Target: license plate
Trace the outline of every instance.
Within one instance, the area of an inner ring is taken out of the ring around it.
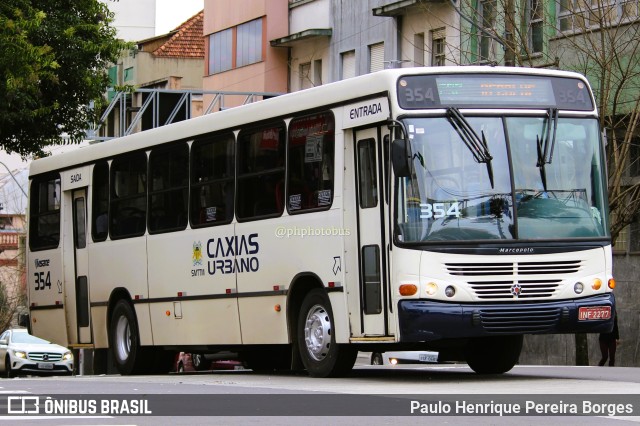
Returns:
[[[52,370],[54,366],[53,364],[49,363],[38,363],[37,365],[38,369]]]
[[[419,354],[419,360],[422,362],[431,362],[435,363],[437,362],[438,354],[434,353],[432,354]]]
[[[579,321],[592,320],[606,320],[611,318],[611,307],[607,306],[603,306],[599,307],[579,307]]]

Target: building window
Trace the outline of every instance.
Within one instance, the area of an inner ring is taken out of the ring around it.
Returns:
[[[445,28],[440,28],[431,32],[432,40],[431,65],[434,66],[445,66],[445,56],[446,36],[446,32]]]
[[[637,215],[634,221],[628,226],[629,230],[629,239],[628,243],[629,251],[637,253],[640,252],[640,215]]]
[[[236,47],[236,67],[240,67],[262,61],[262,19],[256,19],[236,27],[237,40]]]
[[[234,184],[235,158],[234,151],[235,139],[232,133],[216,135],[197,140],[193,143],[191,151],[191,223],[192,227],[209,226],[228,223],[233,219],[234,205]]]
[[[124,74],[123,78],[125,82],[130,81],[134,79],[134,69],[133,67],[129,67],[129,68],[124,69]]]
[[[620,231],[613,245],[613,250],[617,253],[626,253],[629,247],[629,225]],[[637,236],[640,237],[640,235]]]
[[[334,161],[334,116],[330,113],[322,113],[314,115],[293,119],[289,127],[287,181],[287,207],[289,214],[312,209],[328,209],[331,205],[333,198]]]
[[[350,52],[345,52],[341,54],[341,79],[345,79],[357,76],[356,75],[356,70],[355,51],[348,51]]]
[[[425,37],[423,32],[418,34],[414,34],[414,66],[425,66]]]
[[[636,0],[628,0],[622,2],[620,6],[620,16],[622,20],[630,20],[637,19],[639,15],[639,2]]]
[[[484,62],[495,59],[495,54],[494,39],[489,35],[495,33],[496,19],[496,0],[483,0],[478,3],[479,10],[478,13],[480,25],[483,31],[478,31],[480,61]]]
[[[232,29],[227,29],[211,35],[210,37],[209,52],[209,72],[212,74],[223,72],[232,69],[233,64],[232,61],[233,57],[232,53],[233,41],[232,37],[233,33]]]
[[[638,18],[638,0],[633,0],[559,0],[558,27],[562,32],[582,31],[594,27],[606,27],[617,24],[624,21],[634,20]]]
[[[209,74],[215,74],[259,62],[263,60],[263,29],[262,17],[261,18],[209,35]]]
[[[527,33],[528,41],[528,48],[530,53],[538,53],[543,51],[543,27],[544,5],[542,0],[527,0],[528,34]]]
[[[313,87],[311,76],[311,63],[304,63],[299,66],[300,90],[307,89]]]
[[[314,86],[318,86],[322,85],[322,60],[314,60],[313,78]]]
[[[238,166],[236,215],[239,220],[246,220],[255,218],[279,216],[283,212],[284,206],[285,148],[285,128],[283,123],[239,132],[237,148],[237,162]]]
[[[369,46],[369,72],[371,73],[379,71],[384,69],[384,43],[378,43]]]
[[[630,177],[636,177],[640,176],[640,137],[632,137],[629,152],[629,173]]]

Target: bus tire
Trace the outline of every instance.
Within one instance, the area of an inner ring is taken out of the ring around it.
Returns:
[[[465,357],[468,364],[477,374],[502,374],[512,369],[518,361],[521,352],[523,341],[523,335],[514,336],[487,337],[470,339],[465,350]]]
[[[126,300],[119,300],[115,305],[111,319],[110,326],[110,344],[115,364],[118,371],[121,375],[125,375],[140,374],[143,369],[144,357],[142,353],[142,349],[139,343],[139,337],[137,323],[134,311],[131,305]]]
[[[329,298],[322,289],[314,289],[307,294],[302,303],[299,315],[297,329],[297,338],[299,350],[305,368],[312,377],[338,377],[346,375],[352,368],[356,360],[357,352],[353,347],[335,343],[334,321]]]

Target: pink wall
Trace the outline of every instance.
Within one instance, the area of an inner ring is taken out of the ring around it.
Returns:
[[[263,27],[263,61],[217,74],[204,76],[203,86],[204,90],[287,92],[288,70],[288,53],[286,48],[277,48],[271,47],[268,41],[288,35],[288,0],[238,0],[231,2],[227,0],[204,0],[204,24],[203,31],[205,36],[264,16]],[[209,55],[208,38],[206,37],[205,68],[208,75],[208,65]],[[226,106],[232,106],[227,101]]]

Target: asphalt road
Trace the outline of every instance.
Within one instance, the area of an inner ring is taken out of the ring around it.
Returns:
[[[509,425],[516,424],[618,425],[640,423],[640,368],[517,366],[509,373],[497,376],[478,376],[465,365],[436,365],[368,366],[366,358],[362,358],[348,377],[336,379],[316,379],[300,374],[256,374],[249,370],[124,377],[117,375],[0,379],[0,421],[21,425],[148,425],[169,424],[183,425],[234,424],[262,425],[266,424],[307,425],[349,424],[388,425],[426,423],[437,424]],[[37,395],[40,415],[8,414],[9,408],[16,414],[24,398],[27,411]],[[561,416],[557,413],[570,413],[576,406],[580,414],[585,407],[592,411],[589,416]],[[519,416],[500,415],[519,410]],[[68,416],[69,412],[74,411],[82,416]]]

